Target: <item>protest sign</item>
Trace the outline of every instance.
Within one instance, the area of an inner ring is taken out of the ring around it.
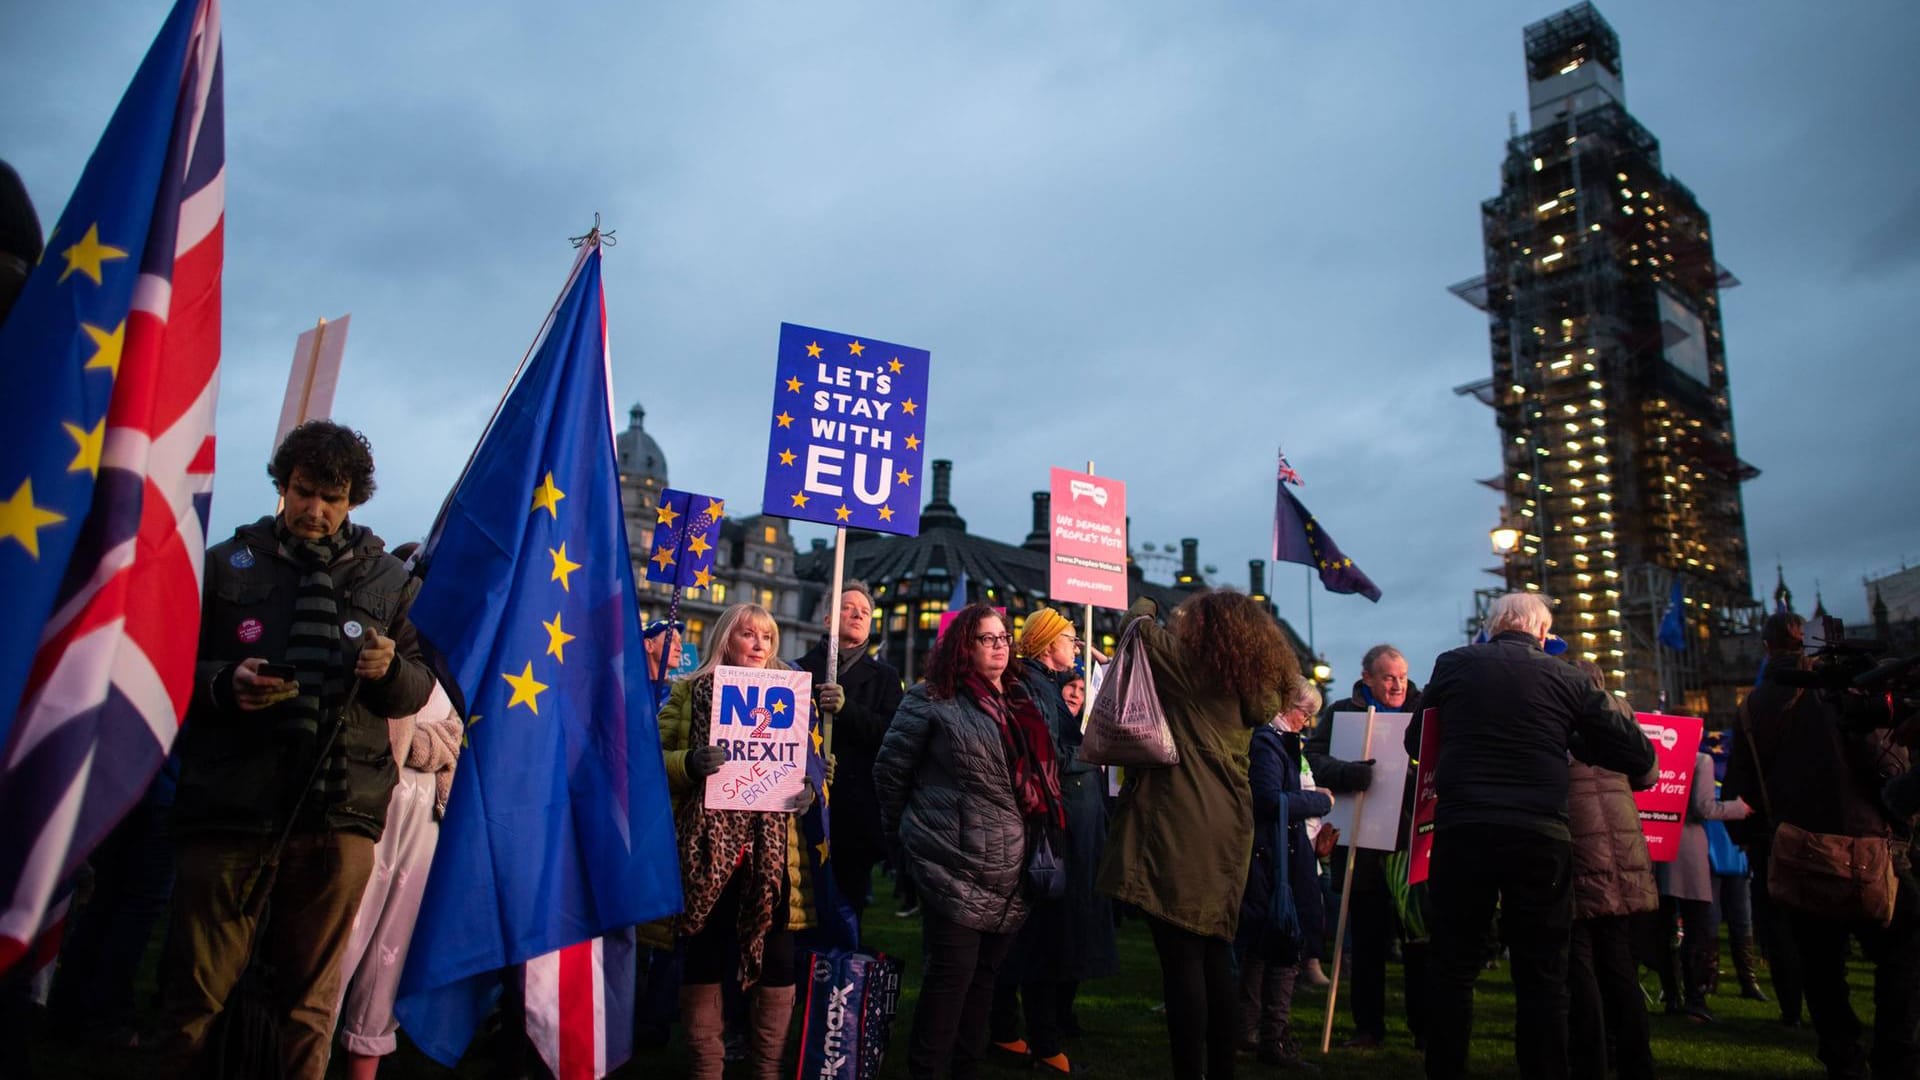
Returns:
[[[305,421],[330,417],[350,323],[350,313],[330,322],[322,317],[315,326],[299,335],[280,416],[272,445],[277,448],[292,429]]]
[[[1395,850],[1409,758],[1404,745],[1405,732],[1413,717],[1410,713],[1374,712],[1370,744],[1367,737],[1367,713],[1339,712],[1332,715],[1333,726],[1329,754],[1349,762],[1374,758],[1373,781],[1366,791],[1366,799],[1340,800],[1324,821],[1338,829],[1351,846],[1386,851]]]
[[[1634,717],[1654,746],[1660,775],[1653,788],[1633,793],[1651,858],[1655,862],[1669,862],[1677,858],[1703,726],[1702,719],[1637,712]]]
[[[811,677],[806,671],[717,666],[714,673],[709,744],[723,748],[727,760],[706,781],[704,805],[709,809],[787,812],[794,810],[804,786],[806,759],[804,747],[810,728]]]
[[[1079,603],[1120,610],[1128,606],[1125,485],[1120,481],[1055,467],[1051,470],[1050,503],[1051,528],[1049,594],[1052,601]]]
[[[929,355],[928,351],[783,322],[781,327],[763,499],[764,513],[780,517],[910,536],[918,534],[926,427]]]
[[[1409,886],[1427,880],[1430,867],[1437,804],[1436,769],[1441,738],[1441,724],[1438,709],[1430,708],[1423,711],[1416,778],[1415,799],[1410,842]]]

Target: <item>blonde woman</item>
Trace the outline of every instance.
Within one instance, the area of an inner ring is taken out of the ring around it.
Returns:
[[[809,786],[802,808],[792,812],[708,810],[704,805],[705,782],[726,759],[720,748],[708,744],[715,667],[786,668],[779,658],[779,630],[771,614],[760,605],[740,604],[726,609],[709,633],[706,658],[691,675],[675,684],[659,718],[663,754],[673,797],[685,901],[673,930],[686,943],[680,1002],[694,1080],[721,1080],[724,1063],[721,983],[738,955],[737,978],[751,994],[751,1075],[767,1080],[778,1077],[795,993],[795,961],[792,931],[807,927],[810,898],[796,823],[813,796]]]

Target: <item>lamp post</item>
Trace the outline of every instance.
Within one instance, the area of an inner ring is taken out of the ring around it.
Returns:
[[[1323,687],[1331,683],[1332,677],[1332,668],[1323,656],[1316,655],[1311,670],[1313,680]]]
[[[1514,527],[1508,522],[1506,512],[1502,511],[1500,523],[1489,532],[1490,545],[1493,553],[1504,558],[1508,556],[1519,546],[1520,530]]]

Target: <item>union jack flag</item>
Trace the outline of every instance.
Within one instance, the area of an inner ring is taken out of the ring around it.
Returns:
[[[1278,460],[1278,478],[1280,482],[1300,486],[1304,486],[1297,472],[1290,464],[1283,450],[1280,450]]]
[[[169,750],[192,694],[206,528],[212,488],[223,257],[224,151],[219,1],[178,0],[122,99],[0,335],[0,578],[0,789],[0,971],[17,961],[42,933],[64,882],[141,796]]]

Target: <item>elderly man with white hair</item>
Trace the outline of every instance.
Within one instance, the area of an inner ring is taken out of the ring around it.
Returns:
[[[1452,1078],[1465,1074],[1472,1029],[1472,988],[1483,965],[1485,935],[1498,905],[1516,990],[1516,1057],[1523,1077],[1562,1077],[1568,1075],[1568,955],[1572,914],[1572,851],[1568,820],[1568,754],[1591,765],[1639,776],[1655,765],[1654,749],[1642,731],[1578,670],[1542,651],[1553,617],[1544,598],[1516,591],[1494,601],[1486,628],[1490,641],[1451,650],[1437,658],[1422,704],[1437,711],[1442,733],[1435,778],[1438,800],[1429,884],[1432,907],[1432,989],[1426,1051],[1426,1076]]]

